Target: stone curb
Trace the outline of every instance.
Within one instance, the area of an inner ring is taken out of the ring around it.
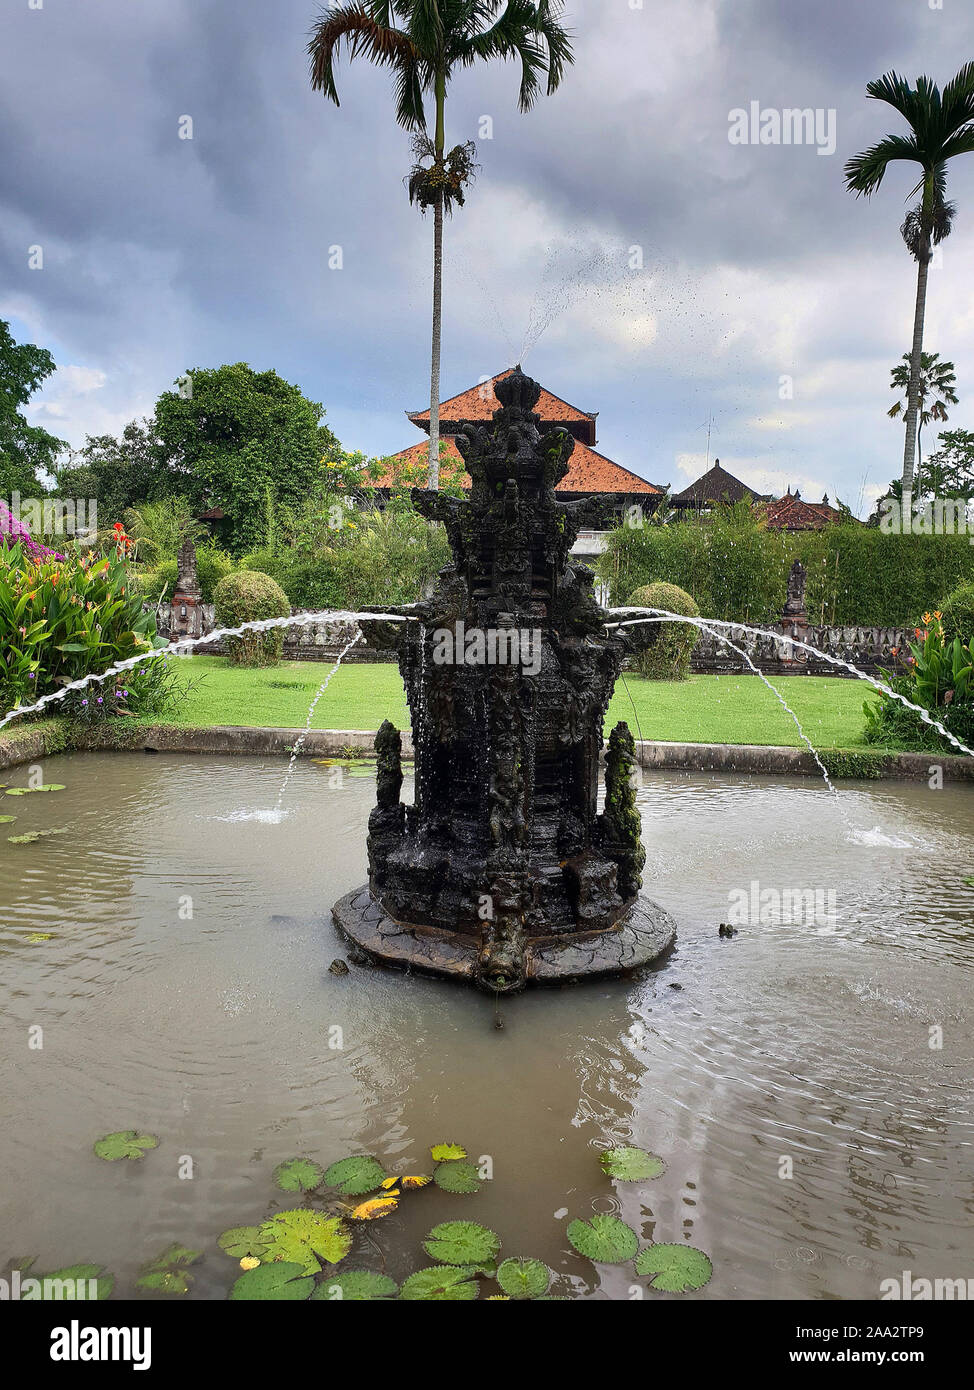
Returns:
[[[105,751],[134,751],[256,755],[288,755],[301,735],[302,730],[236,726],[197,728],[160,725],[139,727],[130,732],[94,728],[73,739],[70,750]],[[645,741],[636,743],[637,760],[646,769],[691,772],[718,772],[821,777],[821,770],[808,750],[785,747],[742,745],[718,745]],[[849,759],[866,758],[872,776],[898,780],[929,780],[931,768],[942,767],[944,781],[974,781],[974,759],[930,753],[871,754],[868,750],[820,753],[833,778],[850,776]],[[326,757],[373,753],[374,731],[312,730],[306,734],[301,756]],[[0,770],[66,750],[49,746],[52,737],[43,731],[24,731],[15,739],[0,738]],[[403,731],[403,755],[413,757],[411,734]]]

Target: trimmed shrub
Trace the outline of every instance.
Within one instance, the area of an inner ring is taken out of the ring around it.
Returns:
[[[231,628],[249,622],[289,616],[292,609],[284,592],[274,580],[259,571],[239,570],[220,581],[214,595],[217,626]],[[224,639],[224,651],[232,664],[244,666],[267,666],[275,664],[280,660],[283,648],[283,629],[278,628],[264,633],[248,633],[238,637]]]
[[[942,605],[942,623],[945,640],[949,641],[958,636],[965,645],[974,640],[974,581],[961,585],[951,593]]]
[[[699,630],[694,624],[660,623],[659,635],[652,646],[639,654],[634,663],[634,668],[641,676],[656,680],[686,680],[689,674],[691,654],[699,636]],[[634,590],[628,601],[628,606],[656,608],[691,617],[699,617],[699,609],[691,596],[677,586],[663,582],[656,582]]]

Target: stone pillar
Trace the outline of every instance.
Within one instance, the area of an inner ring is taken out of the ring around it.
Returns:
[[[796,558],[790,570],[788,581],[787,599],[779,626],[782,635],[786,638],[804,642],[808,641],[808,618],[806,606],[807,573],[802,562]],[[790,648],[783,659],[783,664],[794,665],[806,665],[809,653],[800,648]]]
[[[204,620],[201,591],[198,580],[195,542],[187,537],[181,544],[178,556],[178,572],[172,604],[171,635],[173,640],[184,637],[198,638],[204,634]]]

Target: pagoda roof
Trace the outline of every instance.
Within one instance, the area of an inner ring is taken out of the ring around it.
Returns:
[[[574,450],[568,462],[568,473],[556,486],[556,493],[636,495],[661,495],[662,489],[617,464],[581,441],[576,440]],[[458,482],[465,491],[470,489],[472,481],[452,435],[444,435],[441,442],[444,446],[444,463],[459,471]],[[429,444],[423,440],[391,457],[409,466],[423,466],[429,457]],[[393,483],[391,471],[370,483],[373,488],[389,488]]]

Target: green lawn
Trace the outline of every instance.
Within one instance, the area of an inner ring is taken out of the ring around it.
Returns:
[[[625,718],[636,737],[662,741],[798,746],[802,743],[794,723],[756,676],[695,676],[685,683],[651,682],[629,674],[618,685],[609,710],[607,727]],[[312,698],[331,667],[325,663],[287,662],[263,671],[232,668],[218,657],[181,658],[176,669],[184,680],[206,679],[189,692],[180,711],[165,722],[202,726],[219,724],[303,728]],[[409,727],[404,692],[396,666],[362,664],[341,667],[320,701],[311,727],[374,731],[386,717],[400,727]],[[860,746],[863,722],[862,703],[869,688],[859,681],[817,677],[778,677],[773,681],[796,712],[813,744],[823,748]]]

